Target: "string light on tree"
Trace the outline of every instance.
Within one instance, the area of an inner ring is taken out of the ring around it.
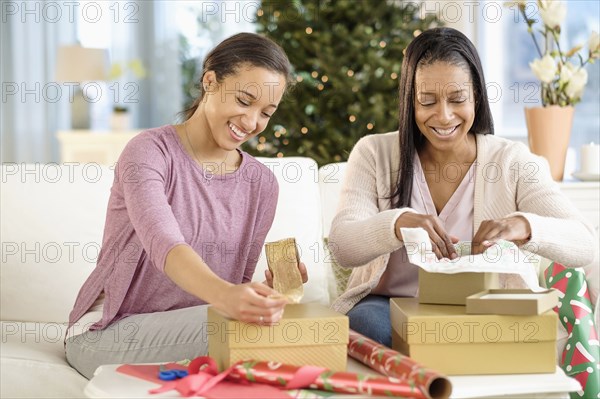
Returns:
[[[257,32],[272,39],[284,48],[293,66],[295,88],[288,93],[289,101],[282,101],[267,128],[266,141],[260,142],[259,137],[253,138],[243,147],[250,153],[254,152],[262,157],[291,156],[304,156],[313,158],[321,166],[327,163],[345,161],[357,141],[366,134],[389,131],[397,128],[396,110],[390,105],[396,103],[400,76],[400,66],[403,60],[402,52],[408,45],[414,35],[440,24],[437,16],[431,13],[421,16],[420,2],[386,1],[350,1],[294,0],[285,2],[262,2],[261,12],[256,13]],[[315,95],[323,97],[323,101],[315,101]],[[282,134],[283,127],[289,129],[287,134]],[[271,7],[263,6],[270,3]]]
[[[264,15],[264,11],[262,9],[258,9],[257,11],[257,15],[258,17],[262,17]]]
[[[275,155],[279,158],[282,158],[283,157],[283,153],[281,152],[279,152]]]

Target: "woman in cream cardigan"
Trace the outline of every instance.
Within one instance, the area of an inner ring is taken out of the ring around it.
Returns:
[[[437,28],[423,32],[406,48],[399,89],[399,132],[366,136],[357,143],[350,155],[337,214],[333,221],[329,238],[330,248],[341,266],[353,269],[346,291],[333,304],[334,309],[349,315],[351,328],[386,345],[391,346],[391,330],[389,318],[389,297],[413,297],[418,295],[418,268],[408,262],[400,231],[404,227],[418,227],[426,229],[437,257],[456,258],[453,243],[471,240],[473,253],[481,253],[499,239],[509,240],[529,251],[572,267],[582,266],[593,261],[594,233],[552,179],[545,161],[529,152],[525,145],[495,137],[481,64],[474,45],[461,33],[451,28]]]

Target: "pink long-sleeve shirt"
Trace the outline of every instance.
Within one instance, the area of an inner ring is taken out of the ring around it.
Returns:
[[[247,153],[241,151],[242,161],[236,172],[220,175],[213,175],[196,163],[184,149],[174,128],[169,125],[142,132],[130,141],[119,158],[109,201],[102,245],[96,267],[81,288],[69,318],[70,325],[78,321],[90,308],[101,293],[105,294],[102,318],[89,329],[101,329],[129,315],[172,310],[206,303],[181,289],[165,275],[164,269],[167,253],[177,245],[187,245],[194,249],[219,277],[235,284],[251,281],[266,235],[273,222],[278,196],[278,186],[275,175],[269,169]]]

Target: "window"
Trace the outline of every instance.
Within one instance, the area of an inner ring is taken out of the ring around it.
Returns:
[[[182,87],[184,98],[184,108],[188,108],[198,95],[197,84],[201,74],[202,62],[207,53],[222,40],[234,34],[244,31],[255,32],[255,15],[261,4],[258,0],[244,0],[242,1],[211,1],[177,2],[176,15],[179,34],[179,55],[181,63]]]
[[[539,81],[529,69],[529,62],[539,57],[524,21],[515,6],[507,7],[500,2],[484,1],[479,4],[481,12],[475,13],[477,20],[475,39],[482,61],[488,84],[490,100],[494,116],[497,135],[523,140],[527,135],[523,108],[541,105]],[[571,137],[570,146],[578,149],[583,143],[599,142],[600,128],[600,62],[586,66],[588,73],[588,81],[582,101],[577,104]],[[564,51],[580,44],[587,52],[587,43],[592,30],[600,32],[600,1],[570,0],[566,2],[567,16],[562,28],[561,39],[561,47]],[[533,1],[528,6],[528,16],[532,15],[537,6]],[[499,19],[495,11],[501,8],[502,12]],[[485,13],[486,6],[489,12]]]

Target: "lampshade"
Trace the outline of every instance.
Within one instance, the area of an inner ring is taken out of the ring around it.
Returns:
[[[106,49],[86,48],[76,45],[71,46],[63,46],[59,47],[57,55],[56,74],[56,80],[63,82],[76,82],[104,80],[107,76],[108,62],[108,54]]]

